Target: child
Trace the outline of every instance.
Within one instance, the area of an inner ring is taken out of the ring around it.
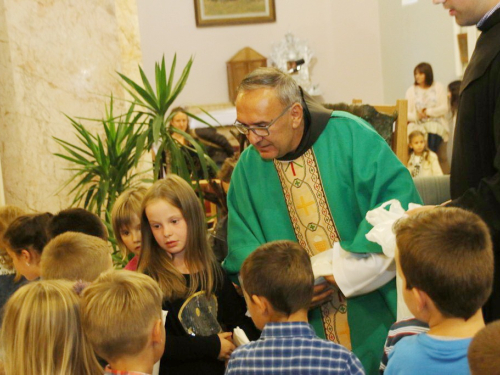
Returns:
[[[472,375],[500,375],[500,320],[489,324],[475,335],[469,347],[468,356],[469,363]]]
[[[124,257],[131,253],[135,255],[124,268],[127,270],[136,271],[140,253],[141,239],[141,228],[140,223],[141,205],[146,189],[143,187],[129,189],[120,195],[115,202],[111,213],[113,230],[119,247]]]
[[[102,374],[102,370],[98,363],[91,347],[84,335],[81,326],[79,298],[73,289],[73,283],[67,281],[57,280],[47,281],[43,280],[27,284],[16,291],[6,304],[1,336],[1,346],[4,352],[6,375],[22,374],[27,375],[55,375],[70,374],[75,375]]]
[[[12,259],[8,254],[2,241],[3,235],[12,221],[13,221],[18,217],[24,215],[25,213],[21,208],[14,206],[4,206],[0,208],[0,311],[8,299],[20,286],[24,284],[25,280],[21,281],[21,275],[16,273]]]
[[[108,362],[105,374],[151,374],[155,363],[160,359],[164,351],[165,339],[165,331],[162,321],[162,293],[157,283],[148,276],[134,272],[123,270],[107,272],[103,274],[91,285],[84,289],[82,296],[82,320],[85,333],[97,354]]]
[[[437,156],[434,152],[430,151],[427,145],[424,134],[420,130],[416,130],[409,134],[409,153],[410,157],[408,163],[408,168],[412,176],[412,177],[423,176],[436,176],[443,175]]]
[[[67,232],[57,236],[47,244],[41,257],[41,262],[40,266],[42,279],[64,279],[76,281],[92,282],[102,273],[112,268],[111,250],[109,244],[103,240],[97,237],[75,232]]]
[[[167,333],[165,352],[160,363],[160,374],[223,374],[225,369],[224,360],[228,359],[234,348],[231,338],[231,333],[222,331],[239,326],[247,331],[247,335],[251,336],[252,322],[245,316],[246,308],[244,302],[238,295],[229,279],[217,262],[207,240],[207,233],[204,213],[195,193],[188,183],[176,175],[167,175],[165,179],[157,181],[148,191],[144,197],[141,221],[142,237],[142,247],[138,270],[149,275],[159,283],[164,297],[163,309],[168,311],[165,328]]]
[[[108,240],[108,233],[106,228],[101,219],[96,215],[82,208],[71,208],[61,211],[53,217],[49,225],[48,232],[50,238],[53,238],[60,234],[71,231],[72,232],[79,232],[98,237],[106,241]]]
[[[47,228],[53,214],[47,213],[41,214],[25,215],[19,217],[11,223],[4,234],[3,239],[6,246],[7,253],[12,259],[14,267],[18,273],[30,281],[40,277],[40,261],[43,249],[48,241]]]
[[[230,359],[227,370],[227,375],[256,373],[271,374],[364,374],[363,367],[355,355],[340,345],[318,338],[308,322],[307,316],[313,293],[314,277],[309,256],[303,248],[291,241],[275,241],[260,246],[244,261],[240,273],[245,299],[253,321],[259,329],[263,329],[261,337],[258,341],[247,344],[235,350]]]
[[[429,332],[403,338],[397,343],[389,354],[389,361],[384,374],[469,374],[467,351],[472,338],[484,325],[481,308],[491,294],[493,278],[493,259],[492,244],[487,226],[477,215],[458,208],[437,208],[414,215],[396,223],[394,228],[397,246],[396,262],[398,272],[403,282],[403,297],[411,313],[418,319],[429,324]]]

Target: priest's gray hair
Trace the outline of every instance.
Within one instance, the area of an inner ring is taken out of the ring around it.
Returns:
[[[264,67],[262,68],[258,68],[245,77],[238,87],[237,92],[238,93],[265,88],[271,88],[275,89],[279,100],[284,108],[294,103],[298,102],[304,107],[303,101],[299,86],[295,80],[288,74],[276,68]]]

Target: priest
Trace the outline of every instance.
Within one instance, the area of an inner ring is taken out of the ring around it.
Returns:
[[[420,203],[420,199],[409,173],[385,142],[370,125],[359,118],[344,112],[327,110],[305,93],[289,75],[274,68],[259,68],[247,76],[239,86],[236,102],[237,116],[235,127],[247,137],[251,145],[243,152],[232,176],[228,197],[229,218],[228,235],[229,253],[223,265],[235,281],[243,260],[258,246],[269,241],[284,239],[297,241],[312,257],[333,247],[335,254],[332,275],[326,278],[331,285],[325,289],[325,284],[316,286],[309,319],[319,336],[351,348],[360,359],[369,374],[377,371],[388,329],[396,319],[396,293],[393,261],[384,256],[380,247],[366,239],[365,235],[371,228],[365,218],[366,213],[391,199],[398,199],[406,210],[409,202]]]

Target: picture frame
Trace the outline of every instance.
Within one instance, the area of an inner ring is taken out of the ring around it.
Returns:
[[[276,22],[275,0],[194,0],[196,24],[197,27],[218,26],[222,26],[271,22]]]

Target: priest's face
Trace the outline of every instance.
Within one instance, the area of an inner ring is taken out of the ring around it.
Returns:
[[[484,15],[498,3],[498,0],[433,0],[433,4],[443,4],[443,7],[449,11],[450,16],[454,16],[457,24],[461,26],[469,26],[477,24]]]
[[[298,146],[302,137],[304,128],[302,117],[302,108],[300,104],[296,103],[288,107],[284,107],[277,97],[274,89],[270,88],[263,88],[254,90],[240,92],[236,98],[237,120],[246,127],[264,127],[272,124],[268,129],[269,135],[258,135],[251,131],[246,135],[249,141],[256,149],[260,154],[263,159],[272,159],[279,158],[295,150]]]

